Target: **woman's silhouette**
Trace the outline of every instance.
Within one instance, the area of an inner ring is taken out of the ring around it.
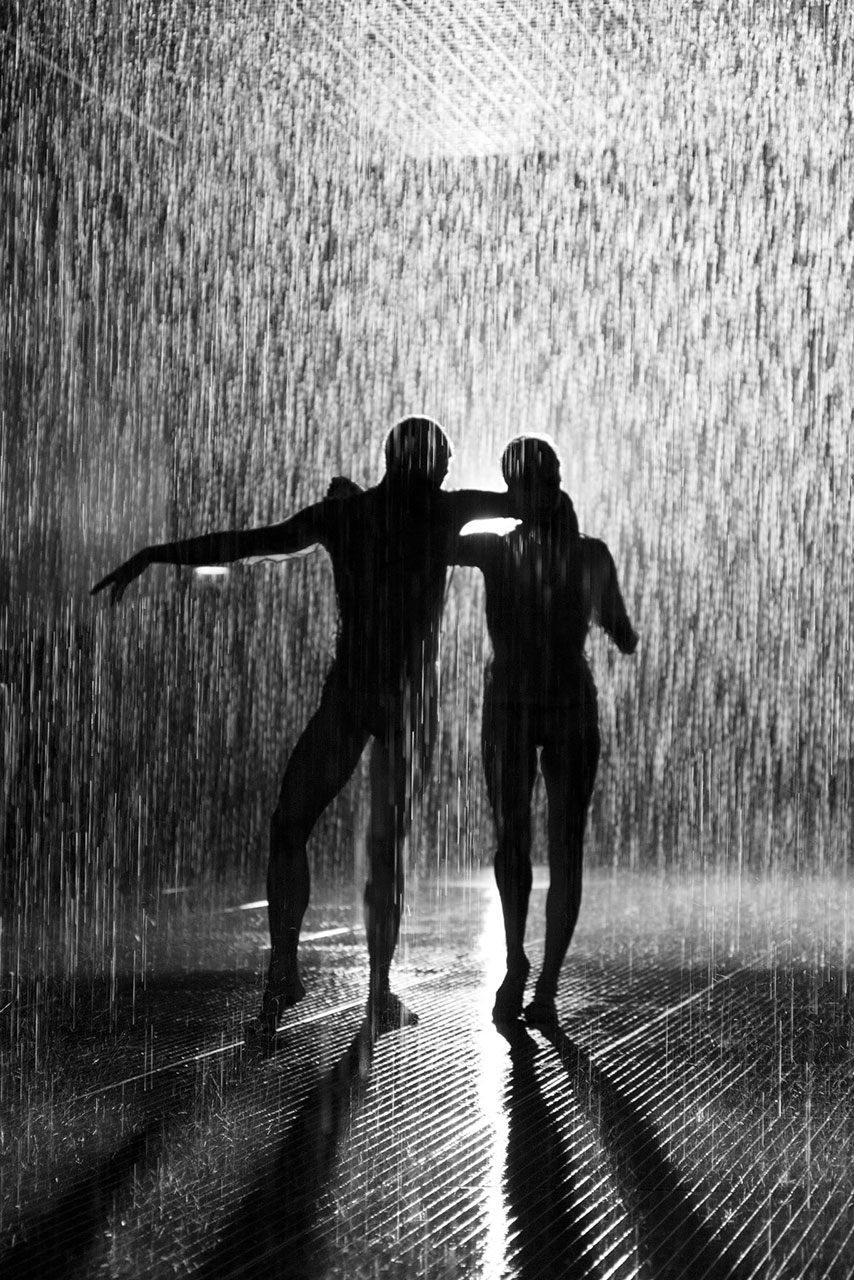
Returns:
[[[638,641],[625,609],[612,556],[603,541],[580,537],[574,507],[560,486],[560,463],[553,446],[537,436],[515,438],[503,452],[502,467],[514,513],[522,521],[508,537],[483,532],[459,537],[454,562],[479,567],[484,574],[488,628],[493,652],[486,672],[481,751],[497,830],[496,877],[502,902],[507,950],[507,974],[497,993],[493,1016],[500,1023],[519,1017],[530,966],[524,950],[524,935],[531,884],[531,801],[537,766],[537,748],[547,792],[550,884],[547,897],[545,959],[526,1018],[531,1023],[551,1023],[556,1019],[555,1000],[560,969],[574,931],[581,901],[583,838],[600,752],[596,688],[583,649],[591,621],[598,621],[623,653],[632,654]]]

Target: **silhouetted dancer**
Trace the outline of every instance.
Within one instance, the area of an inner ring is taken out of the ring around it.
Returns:
[[[591,620],[597,621],[625,654],[633,654],[638,640],[626,613],[612,556],[603,541],[580,537],[572,501],[561,489],[558,454],[547,441],[533,436],[515,438],[503,452],[502,469],[515,515],[523,521],[510,535],[472,534],[458,538],[455,562],[481,568],[485,581],[487,622],[493,653],[486,672],[482,730],[482,751],[488,792],[497,828],[496,878],[502,902],[507,950],[507,973],[496,995],[493,1017],[499,1024],[519,1017],[530,966],[523,945],[531,882],[531,802],[537,767],[537,747],[547,792],[550,884],[547,897],[545,954],[533,1001],[525,1010],[528,1022],[550,1024],[556,1020],[555,1000],[560,970],[575,928],[581,901],[583,838],[600,752],[596,688],[583,651]]]
[[[111,587],[116,602],[129,584],[152,563],[199,565],[227,563],[248,557],[293,553],[317,543],[325,547],[332,561],[339,613],[336,653],[318,706],[288,761],[271,827],[267,889],[272,951],[261,1011],[247,1030],[271,1039],[280,1013],[305,995],[296,960],[300,928],[309,901],[310,879],[306,845],[317,820],[352,775],[368,739],[373,738],[370,766],[371,812],[365,904],[370,970],[368,1012],[375,1033],[416,1020],[390,991],[389,971],[398,936],[404,881],[402,848],[431,757],[437,720],[439,631],[447,571],[461,528],[472,519],[509,514],[508,495],[475,490],[441,491],[452,454],[448,440],[437,423],[425,417],[404,418],[390,432],[385,443],[386,474],[379,484],[363,492],[354,488],[305,508],[283,523],[242,532],[233,530],[145,548],[99,582],[92,593]]]

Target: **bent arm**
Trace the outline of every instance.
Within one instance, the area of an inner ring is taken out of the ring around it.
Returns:
[[[468,524],[479,521],[502,520],[516,521],[516,511],[507,492],[463,489],[444,493],[446,526],[452,534],[448,562],[453,565],[477,567],[484,570],[500,544],[502,536],[498,531],[477,531],[461,536],[461,532]]]
[[[450,565],[476,567],[483,570],[487,565],[490,557],[496,550],[501,540],[501,535],[496,533],[474,533],[461,536],[459,533],[453,541],[449,561]]]
[[[230,563],[248,557],[292,554],[323,540],[325,531],[324,504],[319,503],[305,509],[284,522],[246,531],[228,530],[177,541],[145,547],[96,584],[91,591],[93,595],[107,588],[112,588],[112,602],[117,603],[130,583],[153,563],[200,566]]]
[[[457,532],[470,522],[483,519],[508,518],[515,518],[517,513],[511,501],[509,493],[484,490],[463,489],[444,493],[449,520]]]
[[[613,640],[622,652],[628,654],[634,653],[638,642],[638,637],[631,624],[619,586],[615,564],[607,545],[598,539],[584,539],[582,545],[584,553],[583,570],[585,594],[588,600],[593,618]]]

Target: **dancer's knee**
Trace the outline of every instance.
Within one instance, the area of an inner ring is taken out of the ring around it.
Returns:
[[[500,841],[496,853],[494,866],[496,882],[500,892],[515,886],[529,892],[532,884],[532,869],[530,859],[530,841]]]
[[[550,816],[549,825],[549,860],[551,864],[565,864],[570,867],[580,864],[583,857],[583,849],[587,823],[587,805],[569,803]]]
[[[391,910],[400,911],[403,894],[401,878],[386,868],[372,870],[371,878],[365,886],[364,897],[364,905],[368,912],[376,910],[383,912]]]
[[[270,820],[270,846],[272,853],[288,861],[303,854],[314,824],[313,820],[305,814],[295,809],[280,803],[275,810]]]
[[[563,904],[570,916],[577,916],[582,896],[582,869],[579,862],[562,857],[558,858],[551,857],[549,871],[550,898]]]

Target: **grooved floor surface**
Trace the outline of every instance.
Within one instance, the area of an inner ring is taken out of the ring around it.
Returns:
[[[589,873],[580,925],[564,971],[557,1033],[521,1030],[512,1046],[490,1023],[491,996],[502,974],[501,911],[489,876],[412,885],[395,974],[397,990],[421,1019],[418,1026],[384,1036],[372,1049],[360,1028],[367,966],[357,894],[315,890],[302,948],[309,997],[283,1019],[274,1056],[255,1059],[242,1050],[241,1021],[256,1006],[265,942],[265,914],[248,893],[191,891],[166,897],[117,940],[106,975],[58,950],[50,973],[19,962],[3,1000],[2,1276],[542,1277],[841,1277],[854,1274],[854,1177],[852,1173],[851,1007],[847,974],[847,887],[838,881],[662,877]],[[541,953],[544,885],[537,880],[532,900],[529,950],[534,968]]]

